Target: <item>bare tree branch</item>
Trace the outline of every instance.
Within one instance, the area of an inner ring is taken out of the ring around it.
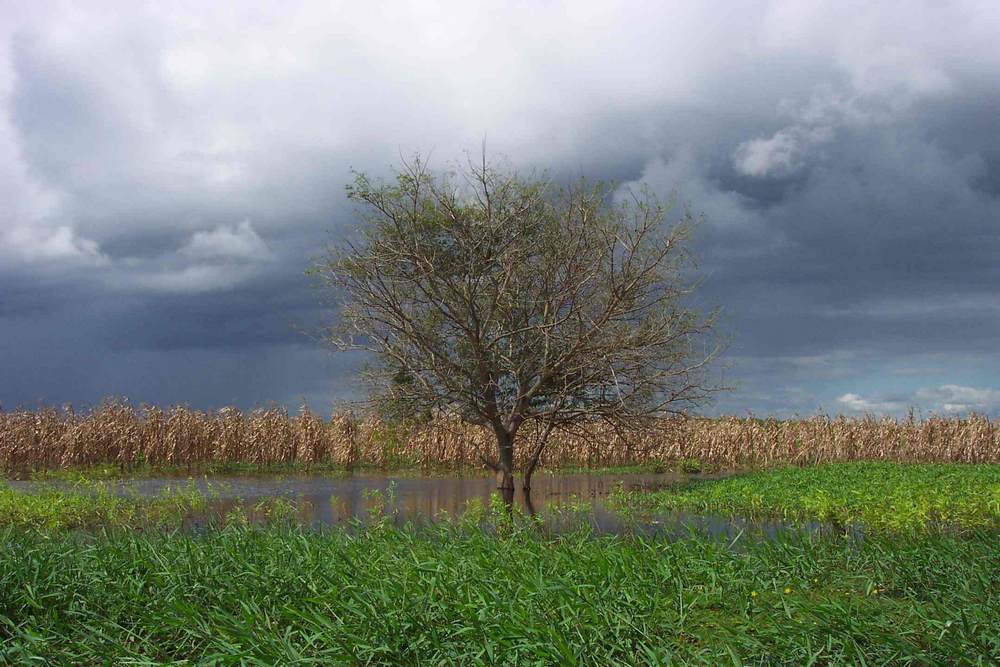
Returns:
[[[647,416],[681,414],[709,399],[720,388],[707,382],[707,369],[722,349],[713,332],[715,313],[701,314],[685,301],[696,287],[690,277],[693,264],[686,245],[694,220],[685,212],[669,223],[670,212],[646,190],[632,191],[615,200],[611,186],[580,181],[567,187],[555,187],[544,177],[526,177],[486,162],[485,151],[480,162],[469,160],[460,177],[433,174],[419,157],[406,161],[391,182],[376,182],[359,173],[348,190],[349,198],[365,206],[361,239],[334,247],[316,269],[324,284],[341,296],[340,324],[329,339],[341,349],[366,349],[376,360],[367,372],[376,405],[405,414],[448,414],[491,427],[496,437],[498,463],[483,455],[484,464],[502,471],[502,487],[513,488],[513,456],[525,424],[531,424],[526,486],[551,433],[600,420],[622,429]]]

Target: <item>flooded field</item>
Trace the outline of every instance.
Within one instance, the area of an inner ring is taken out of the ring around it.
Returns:
[[[109,483],[117,495],[152,499],[172,490],[194,488],[208,500],[205,509],[190,514],[184,524],[195,529],[207,526],[239,509],[252,521],[265,519],[276,498],[289,501],[296,522],[316,527],[364,524],[382,516],[398,526],[445,520],[460,516],[474,506],[489,508],[492,495],[497,492],[495,479],[486,477],[423,477],[365,474],[343,477],[302,474],[285,476],[234,475],[181,479],[172,477],[126,480]],[[613,495],[682,487],[694,481],[727,477],[733,473],[696,474],[656,473],[557,474],[536,476],[530,496],[518,488],[514,502],[522,513],[539,518],[545,531],[556,533],[574,529],[585,523],[598,534],[633,532],[685,535],[694,530],[702,535],[734,537],[749,530],[774,535],[795,525],[774,521],[753,521],[710,514],[671,511],[629,518],[613,508]],[[10,481],[11,488],[23,491],[62,484]],[[812,522],[797,527],[815,531],[825,528],[822,524]]]
[[[294,664],[309,655],[324,663],[371,663],[404,652],[414,664],[485,662],[487,647],[470,645],[469,638],[517,638],[505,651],[582,642],[579,650],[603,658],[593,664],[632,664],[635,648],[651,638],[682,637],[680,663],[721,663],[737,640],[756,651],[747,662],[760,663],[774,655],[795,656],[787,664],[804,664],[817,656],[816,634],[829,637],[823,664],[993,664],[974,657],[1000,655],[997,640],[1000,507],[1000,466],[906,465],[867,462],[741,472],[718,479],[672,474],[560,474],[538,476],[531,501],[518,494],[518,509],[541,517],[538,526],[489,510],[496,482],[484,477],[413,477],[404,472],[336,477],[323,475],[171,477],[117,481],[84,478],[0,484],[0,571],[4,572],[8,623],[0,625],[0,664],[23,664],[22,656],[43,656],[39,663],[144,662],[222,654],[237,645],[253,650],[254,664]],[[81,636],[92,642],[91,659],[80,660]],[[574,662],[552,653],[542,663]],[[454,527],[443,518],[465,515]],[[417,528],[391,528],[414,521]]]

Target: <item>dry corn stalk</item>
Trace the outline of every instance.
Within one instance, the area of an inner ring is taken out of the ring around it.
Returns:
[[[278,408],[244,413],[232,407],[208,413],[179,406],[164,410],[145,406],[137,409],[125,402],[110,401],[84,414],[68,408],[0,412],[0,468],[12,472],[107,464],[129,468],[139,465],[191,466],[212,463],[237,462],[264,465],[289,463],[388,466],[404,464],[456,468],[482,465],[479,454],[493,441],[481,427],[443,418],[423,425],[391,426],[372,416],[362,419],[341,413],[325,421],[304,407],[295,417]],[[805,464],[865,459],[907,462],[1000,462],[1000,426],[985,416],[912,418],[901,419],[867,417],[855,418],[821,416],[792,420],[725,417],[714,419],[652,419],[636,424],[627,434],[597,426],[553,434],[541,460],[544,466],[619,466],[693,459],[712,466],[766,466],[784,463]]]

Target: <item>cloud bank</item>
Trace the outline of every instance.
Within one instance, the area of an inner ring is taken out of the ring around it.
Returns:
[[[892,2],[867,5],[798,1],[727,4],[727,11],[691,3],[317,3],[223,6],[206,3],[7,3],[0,16],[0,288],[0,405],[90,401],[113,394],[149,401],[208,405],[312,402],[318,408],[353,392],[349,374],[359,360],[332,357],[303,333],[326,316],[303,273],[311,257],[357,224],[342,194],[352,168],[382,174],[402,156],[421,150],[442,168],[482,143],[523,169],[547,169],[558,179],[584,175],[649,186],[705,215],[694,247],[705,277],[700,301],[722,307],[734,340],[727,377],[740,385],[713,410],[787,415],[817,410],[901,412],[911,405],[924,410],[997,412],[1000,318],[1000,140],[995,113],[1000,106],[1000,11],[994,2]]]

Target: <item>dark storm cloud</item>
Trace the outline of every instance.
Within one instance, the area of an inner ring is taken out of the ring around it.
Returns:
[[[548,169],[558,180],[582,175],[652,188],[706,214],[695,243],[705,280],[699,302],[721,306],[733,339],[726,376],[741,386],[713,409],[726,412],[903,411],[911,404],[926,410],[999,412],[1000,257],[1000,132],[997,127],[1000,14],[993,4],[884,3],[860,8],[834,3],[771,2],[712,7],[590,3],[512,6],[412,3],[387,12],[369,7],[304,4],[294,15],[279,5],[236,12],[190,3],[156,9],[109,3],[103,9],[25,4],[2,10],[0,81],[6,121],[0,124],[0,194],[8,204],[0,229],[0,404],[99,400],[106,395],[208,406],[310,402],[315,408],[351,395],[358,358],[334,358],[306,335],[329,317],[303,274],[310,259],[356,224],[342,191],[352,168],[378,172],[415,150],[443,168],[482,142],[523,169]]]

